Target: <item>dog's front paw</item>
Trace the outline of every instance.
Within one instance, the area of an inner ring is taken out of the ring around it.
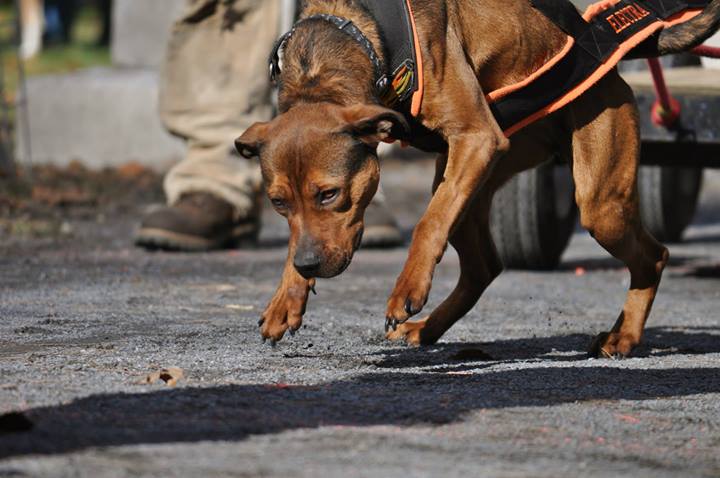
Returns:
[[[605,332],[598,335],[593,341],[590,347],[589,355],[598,358],[607,358],[617,360],[625,358],[629,356],[634,348],[640,341],[633,337],[615,332]]]
[[[285,332],[289,330],[292,336],[301,326],[303,314],[305,313],[309,290],[313,287],[314,280],[300,284],[300,283],[287,287],[280,287],[263,313],[259,323],[261,330],[263,341],[270,339],[272,346],[284,336]]]
[[[411,317],[419,313],[423,308],[427,301],[431,286],[432,277],[432,273],[425,272],[416,268],[409,270],[406,268],[398,279],[393,292],[388,301],[387,308],[385,329],[395,331],[399,325],[405,322]]]
[[[427,319],[419,321],[410,321],[400,324],[393,330],[389,330],[386,334],[386,339],[393,341],[404,341],[410,345],[418,346],[422,344],[421,332],[425,326]]]

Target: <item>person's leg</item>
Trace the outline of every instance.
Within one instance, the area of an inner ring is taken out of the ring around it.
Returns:
[[[271,92],[267,76],[267,57],[278,34],[279,2],[275,0],[237,0],[233,2],[206,1],[193,3],[193,8],[174,28],[168,50],[168,59],[163,70],[160,103],[160,109],[163,122],[171,132],[187,140],[188,154],[184,160],[171,169],[165,180],[165,188],[169,203],[175,203],[184,193],[202,191],[216,195],[233,205],[241,216],[249,213],[253,209],[255,192],[259,189],[261,179],[256,164],[234,154],[233,140],[254,122],[270,120],[272,115]]]
[[[56,44],[68,44],[71,40],[72,30],[77,8],[77,4],[76,0],[45,0],[44,4],[45,8],[45,20],[44,42],[49,45]]]
[[[161,117],[168,130],[187,141],[188,149],[186,157],[167,174],[164,184],[169,206],[155,210],[145,217],[136,236],[136,243],[141,246],[186,250],[204,250],[231,246],[257,236],[259,225],[259,195],[261,188],[261,176],[258,165],[235,154],[233,140],[255,121],[268,121],[272,115],[271,92],[267,70],[267,58],[274,42],[279,35],[279,24],[290,15],[281,15],[281,4],[287,9],[287,0],[193,0],[187,13],[174,26],[162,75],[160,102]],[[381,192],[366,215],[364,246],[385,247],[401,244],[402,239],[396,223],[384,202]]]
[[[21,38],[20,52],[21,58],[25,60],[33,57],[41,51],[42,47],[44,20],[44,8],[42,0],[20,0]]]
[[[186,140],[188,150],[185,159],[172,168],[166,176],[164,184],[169,206],[154,211],[144,218],[135,240],[139,245],[184,250],[203,250],[229,246],[257,235],[258,223],[258,193],[262,187],[258,165],[234,154],[233,140],[254,122],[270,120],[272,110],[266,62],[273,43],[278,35],[279,0],[237,0],[233,2],[214,0],[195,0],[173,29],[162,74],[160,93],[160,112],[164,124],[172,133]]]
[[[109,46],[110,44],[112,29],[112,0],[98,0],[97,5],[102,23],[102,28],[97,42],[99,46]]]
[[[78,8],[77,0],[64,0],[57,2],[57,5],[62,29],[61,33],[62,37],[62,42],[65,44],[69,44],[72,39],[72,32]]]

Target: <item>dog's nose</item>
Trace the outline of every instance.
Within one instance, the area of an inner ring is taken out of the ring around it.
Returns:
[[[295,254],[294,261],[294,266],[298,272],[305,278],[307,279],[315,277],[320,267],[320,258],[315,252],[308,250],[304,251],[299,251]]]

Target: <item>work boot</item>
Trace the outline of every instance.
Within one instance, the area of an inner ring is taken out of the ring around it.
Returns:
[[[361,244],[361,248],[388,248],[400,246],[403,242],[402,234],[394,217],[383,201],[372,201],[367,208],[365,212],[365,224],[363,236]]]
[[[256,243],[259,230],[259,221],[256,214],[238,221],[234,206],[229,203],[209,193],[196,192],[183,195],[175,204],[158,208],[145,215],[135,237],[135,244],[144,248],[195,252],[251,245]]]

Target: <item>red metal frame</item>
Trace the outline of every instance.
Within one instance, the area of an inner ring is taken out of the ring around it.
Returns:
[[[681,114],[681,108],[680,104],[670,93],[663,74],[662,66],[658,58],[649,58],[647,61],[653,79],[653,83],[656,95],[656,100],[651,109],[651,118],[654,124],[670,129],[674,126]],[[701,45],[689,51],[691,53],[700,56],[715,58],[720,58],[720,48],[705,45]]]
[[[702,56],[712,58],[720,59],[720,47],[714,47],[707,45],[701,45],[689,51],[695,55]]]

